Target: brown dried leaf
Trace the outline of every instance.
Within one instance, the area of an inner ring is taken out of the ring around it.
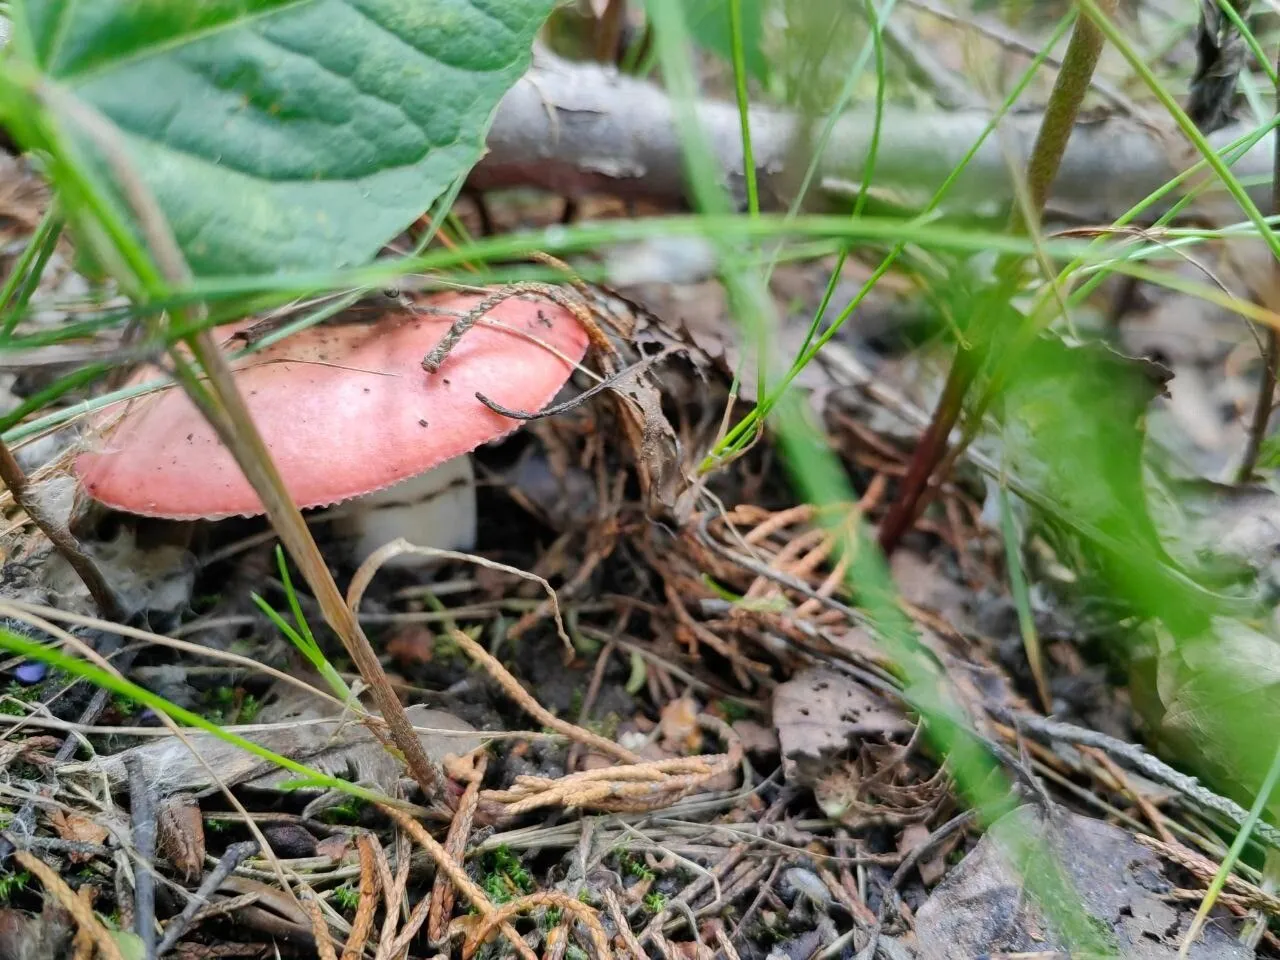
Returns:
[[[418,624],[411,624],[396,632],[386,645],[386,652],[397,664],[408,667],[431,662],[433,654],[435,635],[430,629]]]
[[[671,701],[662,708],[660,718],[661,735],[664,749],[678,755],[699,753],[702,745],[702,736],[698,721],[699,708],[694,700],[686,695]]]
[[[611,288],[597,287],[598,305],[613,319],[611,340],[618,356],[614,363],[620,368],[635,367],[634,372],[623,377],[611,386],[614,410],[633,453],[634,461],[651,513],[682,522],[692,513],[698,488],[695,466],[701,450],[685,451],[678,434],[662,410],[664,395],[681,402],[691,398],[704,406],[711,397],[708,376],[714,365],[712,359],[685,332],[668,325],[640,304]],[[645,363],[661,355],[659,362]]]
[[[776,756],[780,749],[779,739],[776,730],[751,720],[737,720],[730,727],[739,738],[746,753],[755,756]]]
[[[342,862],[353,850],[351,838],[345,834],[335,834],[319,841],[316,846],[316,855],[330,858],[336,862]]]
[[[816,668],[804,671],[775,689],[773,700],[773,718],[782,749],[784,773],[790,782],[812,786],[821,780],[838,757],[865,739],[880,741],[910,734],[912,727],[898,706],[847,677],[829,670]]]
[[[233,875],[226,878],[219,887],[219,892],[234,897],[250,894],[257,895],[256,904],[240,909],[236,915],[241,922],[260,932],[307,947],[314,948],[315,944],[310,919],[299,906],[295,899],[272,885],[245,877]]]
[[[947,871],[946,856],[956,845],[962,837],[962,832],[956,832],[942,842],[926,856],[917,863],[916,867],[925,886],[931,888],[941,880]],[[923,821],[906,825],[903,829],[898,844],[899,852],[906,855],[927,842],[932,833],[929,828]]]
[[[104,844],[108,836],[108,831],[90,818],[83,815],[54,808],[49,817],[50,823],[61,840],[80,843]],[[83,863],[93,859],[92,855],[87,853],[71,852],[68,856],[72,863]]]

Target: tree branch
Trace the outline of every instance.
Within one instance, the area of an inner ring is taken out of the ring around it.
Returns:
[[[569,63],[539,51],[533,69],[512,88],[501,103],[488,139],[489,153],[473,171],[469,184],[481,190],[510,186],[538,186],[569,196],[600,192],[676,205],[685,201],[684,164],[671,101],[661,88],[594,64]],[[1112,220],[1177,173],[1167,135],[1124,116],[1076,124],[1048,201],[1054,210],[1092,221]],[[921,112],[890,109],[882,128],[875,182],[880,185],[931,193],[959,162],[990,118],[982,111]],[[952,190],[948,207],[970,210],[1009,204],[1014,196],[1009,160],[1024,170],[1043,115],[1035,112],[1011,115],[1000,126],[1000,138],[990,138]],[[796,154],[799,145],[817,140],[803,129],[804,119],[783,110],[755,106],[750,115],[762,207],[784,209],[796,169],[808,159]],[[821,162],[813,206],[846,191],[861,175],[873,128],[870,108],[853,110],[840,119]],[[698,115],[729,185],[742,197],[743,173],[738,111],[732,103],[707,100],[698,105]],[[1234,167],[1239,177],[1271,174],[1271,134],[1267,135]],[[1245,133],[1245,127],[1235,126],[1218,131],[1210,140],[1218,147]],[[1250,188],[1260,203],[1269,198],[1269,183]]]

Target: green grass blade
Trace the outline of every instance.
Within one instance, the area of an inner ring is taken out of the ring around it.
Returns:
[[[206,718],[183,708],[148,690],[85,661],[0,627],[0,647],[22,657],[38,661],[163,714],[184,726],[202,730],[277,766],[295,773],[318,786],[340,791],[374,803],[394,802],[388,798],[344,780],[328,775],[269,750],[221,727]]]

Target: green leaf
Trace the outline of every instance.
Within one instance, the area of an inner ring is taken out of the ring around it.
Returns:
[[[1069,344],[1052,335],[1045,335],[1020,354],[1001,396],[1002,442],[1006,466],[1028,489],[1056,506],[1055,512],[1080,533],[1088,532],[1095,574],[1113,596],[1144,616],[1158,618],[1181,635],[1204,630],[1212,597],[1180,569],[1166,549],[1153,520],[1147,498],[1144,413],[1150,401],[1162,390],[1169,371],[1152,362],[1125,357],[1097,343]]]
[[[555,0],[92,0],[23,0],[14,4],[12,54],[116,123],[140,177],[155,195],[196,275],[259,273],[292,268],[325,269],[365,262],[420,215],[479,159],[489,122],[502,96],[528,66],[532,39]],[[96,172],[104,180],[112,180],[104,163]]]
[[[110,936],[115,942],[124,960],[145,960],[146,951],[141,939],[135,933],[124,931],[110,931]]]
[[[732,61],[732,38],[729,15],[729,0],[685,0],[684,9],[689,33],[700,47],[728,61]],[[764,16],[767,4],[766,0],[741,0],[743,23],[743,38],[747,72],[762,83],[768,83],[769,67],[762,50]]]
[[[1280,468],[1280,434],[1273,434],[1266,437],[1262,442],[1259,452],[1257,466],[1262,469],[1273,469]]]

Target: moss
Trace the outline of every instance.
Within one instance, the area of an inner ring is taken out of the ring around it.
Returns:
[[[615,850],[619,870],[625,876],[634,877],[642,881],[652,881],[655,877],[654,872],[640,859],[623,849]]]
[[[12,896],[25,888],[30,880],[30,874],[25,871],[0,873],[0,902],[8,902]]]
[[[326,823],[354,824],[359,821],[367,806],[367,801],[359,797],[345,796],[340,802],[327,808],[321,814],[320,819]]]
[[[358,908],[360,897],[359,890],[349,883],[345,883],[333,890],[331,898],[334,904],[347,911],[352,911]]]
[[[499,847],[486,857],[486,871],[482,877],[481,884],[487,895],[496,903],[505,903],[534,890],[534,880],[519,858],[504,845]]]

